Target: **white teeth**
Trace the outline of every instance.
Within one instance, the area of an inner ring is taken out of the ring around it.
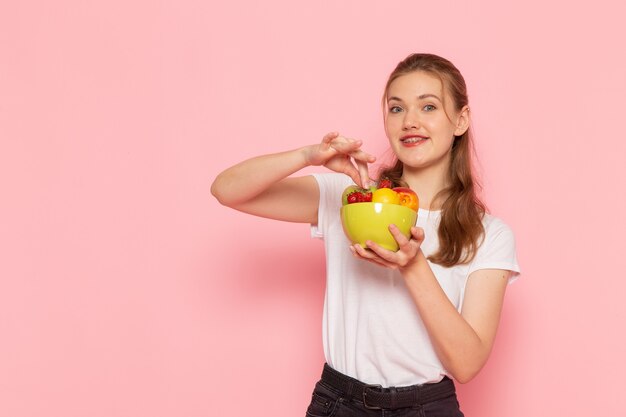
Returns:
[[[425,140],[425,138],[411,137],[412,138],[403,139],[402,142],[405,143],[415,143],[419,141]]]

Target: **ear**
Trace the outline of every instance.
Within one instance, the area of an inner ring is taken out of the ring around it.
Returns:
[[[456,128],[454,134],[456,136],[461,136],[466,132],[469,127],[470,119],[470,110],[467,105],[462,108],[457,117]]]

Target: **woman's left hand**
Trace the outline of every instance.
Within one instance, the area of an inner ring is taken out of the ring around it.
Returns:
[[[366,242],[368,249],[363,248],[360,244],[351,245],[350,249],[355,257],[359,258],[393,269],[403,269],[410,266],[417,256],[420,251],[421,245],[424,239],[424,232],[422,228],[418,227],[411,227],[411,234],[410,238],[405,237],[396,226],[392,224],[389,229],[400,248],[395,252],[386,249],[371,241]]]

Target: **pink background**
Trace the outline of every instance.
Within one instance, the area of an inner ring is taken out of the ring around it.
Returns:
[[[0,13],[0,417],[233,416],[303,416],[322,365],[321,326],[324,274],[322,242],[309,239],[308,226],[256,219],[222,207],[208,193],[216,173],[242,158],[317,142],[330,129],[363,139],[374,154],[386,152],[379,101],[386,78],[397,62],[413,51],[433,52],[449,58],[462,70],[468,83],[487,202],[516,232],[523,277],[509,289],[495,352],[479,377],[458,389],[467,416],[491,417],[617,415],[623,394],[625,367],[623,241],[625,228],[624,99],[626,95],[623,10],[619,2],[524,1],[515,6],[501,1],[335,1],[297,2],[286,0],[211,2],[197,0],[160,1],[3,0]]]

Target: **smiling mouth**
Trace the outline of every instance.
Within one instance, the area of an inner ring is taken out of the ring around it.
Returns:
[[[413,144],[424,141],[428,139],[427,137],[421,137],[414,136],[410,137],[402,138],[401,141],[404,144]]]

